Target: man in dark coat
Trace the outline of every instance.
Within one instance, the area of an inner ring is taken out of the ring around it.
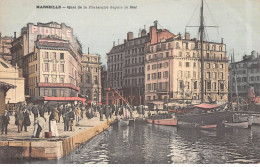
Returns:
[[[105,107],[103,105],[103,108],[100,108],[99,112],[100,114],[100,121],[103,121],[103,111]]]
[[[34,118],[35,120],[38,116],[39,110],[37,106],[38,105],[33,105],[32,110],[33,116],[34,114]]]
[[[75,115],[73,111],[72,112],[72,108],[70,108],[69,111],[68,116],[69,124],[68,124],[70,128],[70,131],[74,130],[73,131],[75,130],[75,124],[74,119],[75,121]]]
[[[44,106],[40,106],[39,109],[39,113],[40,117],[43,117],[44,119],[45,107]]]
[[[4,130],[6,135],[7,133],[7,128],[10,120],[9,116],[7,112],[7,110],[5,110],[4,114],[2,116],[2,129],[1,134],[3,134]]]
[[[18,127],[18,132],[19,134],[22,130],[23,122],[24,118],[23,117],[23,113],[20,107],[19,106],[15,114],[15,123]]]
[[[25,132],[27,132],[27,126],[30,126],[31,122],[30,123],[29,112],[27,109],[24,109],[23,112],[23,125],[22,129],[24,127]]]

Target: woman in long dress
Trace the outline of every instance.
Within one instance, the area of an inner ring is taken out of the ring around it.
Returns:
[[[57,123],[56,125],[58,119],[57,116],[56,112],[55,114],[55,109],[53,109],[51,114],[49,118],[49,131],[52,132],[52,136],[57,137],[59,136],[57,127]]]

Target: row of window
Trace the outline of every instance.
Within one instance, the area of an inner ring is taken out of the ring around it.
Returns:
[[[125,79],[125,84],[128,85],[140,85],[144,84],[144,78],[140,78],[136,79],[138,78],[135,78],[131,79]]]
[[[66,97],[67,95],[66,96],[66,91],[62,89],[58,90],[60,89],[56,89],[52,88],[53,89],[44,89],[44,96],[52,96],[56,97],[57,96],[62,97]]]
[[[139,63],[143,63],[144,61],[144,57],[139,57],[139,62],[137,58],[134,58],[125,60],[125,64],[132,64],[130,63],[134,64]],[[131,62],[131,60],[132,60],[132,61]]]
[[[166,58],[170,57],[169,56],[169,52],[164,52],[166,53],[162,52],[164,53],[155,54],[151,55],[151,54],[146,57],[146,59],[147,61],[152,60]]]
[[[29,67],[29,74],[32,74],[36,72],[37,70],[37,64],[34,65],[30,66]]]
[[[150,80],[152,77],[152,80],[159,79],[161,79],[162,77],[162,72],[158,72],[158,73],[147,74],[147,80]],[[163,78],[169,78],[168,77],[168,71],[164,71],[163,74]]]
[[[132,71],[130,68],[126,69],[125,68],[125,73],[126,75],[135,74],[144,73],[144,67],[140,67],[138,68],[132,68]]]
[[[155,64],[151,65],[152,69],[152,70],[159,69],[164,68],[162,67],[166,68],[170,65],[169,64],[168,62],[164,62],[164,63]],[[150,65],[147,65],[147,71],[151,70],[150,69]]]
[[[57,60],[58,57],[57,56],[58,54],[55,52],[44,52],[43,55],[43,59],[48,59],[49,61],[49,59],[53,60]],[[60,61],[61,60],[64,60],[64,53],[60,53],[59,56]]]
[[[53,75],[49,76],[50,75],[44,75],[44,82],[47,83],[64,83],[65,77],[64,76],[60,76],[58,77],[57,75]]]
[[[176,44],[174,45],[176,49],[200,49],[201,47],[201,45],[199,44],[197,45],[192,43],[184,42],[176,42]],[[160,45],[159,43],[158,45],[148,46],[147,50],[149,51],[147,52],[154,52],[167,49],[171,49],[171,43],[165,44],[167,43],[163,43]],[[211,44],[204,44],[203,47],[204,45],[204,50],[221,51],[223,51],[223,46],[219,45]]]
[[[51,63],[53,64],[47,63],[43,63],[42,70],[43,68],[43,72],[59,72],[64,73],[65,71],[65,65],[63,64]],[[59,68],[57,71],[57,66],[59,66]]]
[[[112,64],[108,66],[109,71],[121,70],[122,68],[122,63],[118,63],[120,64]]]
[[[108,62],[110,62],[122,60],[123,57],[122,54],[118,55],[120,54],[116,55],[112,55],[108,56]]]
[[[141,48],[135,48],[130,50],[126,50],[125,53],[128,54],[132,54],[137,53],[135,54],[139,53],[143,54],[144,52],[144,47],[139,47]]]
[[[147,91],[154,90],[160,90],[167,91],[169,87],[169,82],[158,82],[160,83],[146,84],[146,89]]]
[[[122,76],[122,72],[118,72],[114,73],[111,73],[109,78],[111,79],[109,80],[122,79],[123,75]]]

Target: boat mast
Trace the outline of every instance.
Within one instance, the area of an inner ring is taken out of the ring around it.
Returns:
[[[239,99],[238,94],[237,81],[237,68],[235,63],[235,69],[234,67],[235,72],[234,70],[235,78],[235,84],[236,96],[237,110],[238,112],[239,110]],[[234,48],[233,50],[233,60],[234,58]]]
[[[200,24],[200,29],[199,27],[200,36],[201,52],[201,101],[203,104],[204,100],[204,64],[203,49],[203,40],[204,28],[203,21],[204,23],[203,16],[203,0],[202,1],[201,9]]]

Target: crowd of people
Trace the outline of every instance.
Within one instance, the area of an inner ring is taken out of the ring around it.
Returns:
[[[29,103],[31,104],[21,104],[15,108],[14,114],[15,118],[14,124],[17,125],[17,132],[20,133],[23,131],[27,132],[28,128],[26,127],[33,125],[34,129],[32,133],[32,137],[39,138],[43,137],[43,135],[46,125],[50,126],[49,127],[49,132],[51,132],[51,136],[56,137],[60,136],[57,127],[57,123],[64,123],[64,131],[74,131],[76,125],[79,125],[80,120],[85,119],[91,119],[99,114],[100,121],[104,121],[104,115],[107,120],[112,118],[112,115],[118,116],[122,116],[124,111],[123,112],[124,107],[115,105],[109,106],[104,105],[100,106],[78,103],[80,104],[63,103],[51,104],[45,103],[47,104],[35,104]],[[10,124],[10,118],[9,116],[11,112],[6,109],[2,117],[2,135],[4,131],[6,135],[8,131],[8,124]],[[30,115],[33,115],[33,120],[30,120]]]

